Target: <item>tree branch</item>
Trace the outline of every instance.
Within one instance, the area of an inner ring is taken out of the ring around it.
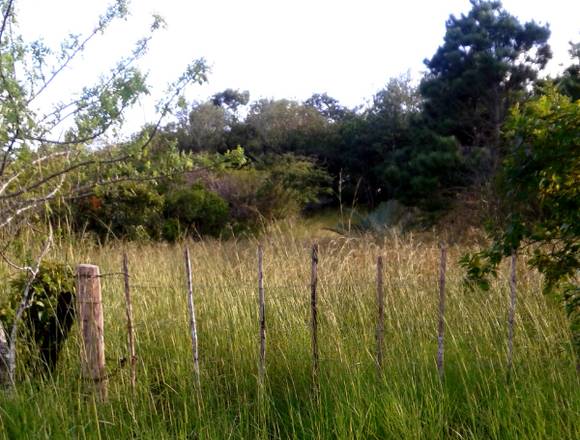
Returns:
[[[34,292],[31,288],[37,276],[42,261],[48,252],[53,240],[53,231],[51,226],[49,223],[49,236],[47,239],[44,247],[36,261],[34,267],[30,268],[30,275],[25,287],[21,300],[16,312],[10,335],[8,355],[8,361],[9,379],[12,386],[15,387],[16,357],[17,338],[19,325],[23,314],[29,304]]]
[[[12,12],[12,11],[14,0],[9,0],[7,7],[6,5],[6,9],[4,12],[3,17],[2,24],[0,28],[0,44],[6,28],[8,21],[9,18]]]

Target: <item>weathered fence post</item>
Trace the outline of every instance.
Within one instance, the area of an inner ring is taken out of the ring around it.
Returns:
[[[259,316],[260,351],[259,362],[259,380],[261,384],[265,374],[266,339],[265,310],[265,295],[263,283],[263,249],[260,244],[258,247],[258,282]]]
[[[132,392],[135,393],[136,381],[136,365],[137,357],[136,359],[135,339],[132,314],[132,304],[130,291],[129,274],[127,253],[123,253],[123,258],[124,289],[125,293],[127,326],[129,359],[131,371],[131,384]]]
[[[378,316],[376,334],[376,355],[377,367],[379,376],[382,376],[383,358],[383,350],[384,328],[384,298],[383,275],[383,257],[378,255],[377,262],[377,294]]]
[[[0,388],[6,387],[10,385],[9,362],[9,345],[7,335],[3,325],[0,321]]]
[[[96,390],[101,401],[106,401],[108,390],[108,381],[105,368],[104,323],[99,267],[94,265],[82,264],[77,267],[77,303],[81,337],[81,360],[83,377],[90,382],[92,387]]]
[[[446,266],[447,250],[444,242],[440,242],[440,259],[439,282],[439,308],[438,331],[438,341],[437,364],[438,371],[441,379],[443,379],[444,373],[444,344],[445,316],[444,318],[445,310],[445,295],[446,273]]]
[[[510,305],[508,315],[508,351],[507,356],[508,380],[509,380],[511,373],[513,361],[513,348],[514,326],[515,317],[516,299],[516,265],[517,261],[516,252],[513,250],[511,257],[511,263],[509,284],[510,288]]]
[[[312,345],[313,373],[315,382],[317,379],[319,367],[318,338],[318,321],[317,298],[317,286],[318,278],[317,274],[318,262],[318,255],[319,249],[318,244],[314,243],[312,247],[311,264],[311,329]]]
[[[199,388],[200,382],[200,375],[199,362],[197,333],[195,311],[193,296],[192,274],[190,256],[188,247],[185,250],[185,263],[187,276],[188,292],[189,321],[192,343],[192,349],[196,381]]]

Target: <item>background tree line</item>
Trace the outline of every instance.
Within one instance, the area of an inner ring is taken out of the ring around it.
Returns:
[[[159,119],[123,143],[113,143],[103,135],[122,126],[124,112],[148,91],[146,77],[133,66],[146,51],[151,35],[137,42],[132,54],[123,59],[94,85],[40,114],[33,107],[35,101],[96,35],[100,35],[110,23],[127,15],[126,1],[117,0],[84,38],[72,36],[54,53],[40,41],[27,44],[17,35],[13,1],[1,2],[4,23],[0,25],[0,226],[4,249],[18,254],[17,233],[45,221],[50,234],[34,264],[19,266],[3,255],[10,265],[26,274],[14,321],[28,308],[33,284],[52,239],[52,231],[90,232],[100,239],[114,238],[175,240],[187,236],[223,236],[252,230],[269,221],[303,211],[341,203],[363,203],[373,213],[391,210],[394,200],[436,218],[461,191],[474,188],[494,200],[495,209],[490,212],[490,247],[463,259],[469,279],[485,288],[486,276],[495,274],[502,258],[528,246],[532,252],[529,262],[546,276],[546,289],[561,294],[577,340],[580,326],[580,299],[577,276],[580,265],[580,138],[580,49],[573,43],[570,52],[575,60],[558,78],[539,78],[550,57],[549,28],[533,22],[521,23],[496,1],[471,0],[472,9],[461,17],[449,16],[443,43],[425,64],[427,71],[417,86],[408,75],[390,79],[365,107],[349,108],[322,92],[302,102],[285,99],[250,100],[249,92],[227,89],[204,102],[187,103],[183,97],[187,84],[206,82],[207,69],[203,60],[194,61],[170,87],[167,97],[159,102]],[[13,378],[15,345],[11,345],[6,362]],[[52,137],[55,128],[69,124],[61,140]],[[150,33],[163,25],[155,16]],[[163,122],[171,112],[176,116],[172,123]],[[384,217],[376,214],[370,224]]]
[[[100,210],[86,210],[86,199],[74,207],[76,224],[103,232],[107,227],[115,235],[126,235],[127,228],[164,223],[165,219],[180,231],[184,225],[175,225],[176,210],[158,203],[174,200],[171,191],[208,191],[222,200],[218,205],[226,207],[218,224],[237,231],[267,220],[301,211],[307,206],[314,208],[356,201],[372,210],[384,202],[395,199],[405,205],[418,207],[432,219],[446,209],[457,194],[467,188],[487,188],[493,197],[499,194],[492,186],[509,151],[510,136],[506,136],[504,125],[512,108],[545,93],[550,86],[573,100],[578,98],[579,82],[578,62],[573,63],[557,78],[540,78],[539,74],[551,57],[549,28],[533,22],[522,23],[502,7],[501,2],[472,0],[472,9],[467,14],[447,19],[444,42],[430,59],[425,60],[426,74],[416,86],[408,74],[390,80],[363,106],[349,109],[325,93],[317,93],[302,102],[286,99],[260,99],[252,102],[248,91],[227,89],[202,102],[188,103],[182,99],[174,121],[160,128],[150,148],[156,160],[147,159],[149,169],[162,169],[163,155],[180,155],[189,165],[189,172],[172,181],[125,184],[133,190],[122,194],[113,189],[93,195],[93,206],[96,202]],[[237,150],[245,159],[233,168],[195,170],[199,163],[228,154]],[[110,216],[132,205],[131,198],[147,213],[157,204],[155,216],[145,219],[134,218],[138,210],[131,208],[126,218],[116,220]],[[192,223],[190,214],[186,229],[218,235],[224,231],[222,227],[203,227],[201,218]],[[152,237],[163,237],[162,228],[144,227]],[[572,45],[570,55],[579,58],[578,45]],[[153,193],[144,197],[144,186]]]

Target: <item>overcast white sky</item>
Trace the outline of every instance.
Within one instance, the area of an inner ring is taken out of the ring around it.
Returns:
[[[305,99],[315,92],[326,92],[348,106],[361,104],[383,86],[389,78],[410,70],[416,79],[424,69],[422,61],[432,56],[442,41],[445,21],[451,13],[457,15],[470,9],[469,0],[406,0],[398,1],[376,0],[208,0],[204,1],[162,0],[133,0],[131,4],[132,18],[112,28],[109,35],[68,72],[68,77],[58,86],[63,93],[73,92],[90,78],[112,65],[115,59],[129,50],[130,44],[146,31],[152,13],[158,13],[166,19],[168,28],[158,34],[148,56],[143,60],[142,67],[149,72],[154,97],[162,93],[167,82],[177,77],[190,60],[204,56],[212,67],[208,85],[194,87],[186,98],[200,100],[228,87],[249,90],[252,99],[267,97]],[[57,44],[68,32],[87,32],[110,1],[104,0],[16,0],[21,30],[30,38],[42,36],[49,43]],[[561,70],[559,64],[568,62],[568,40],[580,41],[580,0],[503,0],[504,8],[524,21],[533,19],[543,24],[549,22],[552,32],[551,43],[555,56],[549,68],[553,73]],[[133,113],[134,124],[140,124],[151,118],[150,103],[144,102],[144,108]]]

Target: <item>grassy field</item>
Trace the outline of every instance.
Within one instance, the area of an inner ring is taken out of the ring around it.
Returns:
[[[1,438],[264,439],[284,438],[317,439],[580,439],[580,385],[576,375],[566,319],[558,304],[541,295],[541,277],[521,265],[518,271],[518,297],[515,340],[514,371],[510,382],[506,382],[506,350],[508,293],[507,267],[488,293],[466,290],[457,259],[467,248],[456,246],[449,248],[446,330],[445,377],[441,383],[436,369],[438,248],[435,242],[421,242],[412,238],[350,239],[321,235],[319,275],[320,360],[319,393],[314,393],[311,369],[309,321],[310,246],[313,241],[302,232],[275,228],[263,237],[267,324],[267,371],[264,387],[258,386],[258,321],[256,255],[257,240],[190,242],[200,349],[201,387],[195,385],[189,333],[182,245],[137,244],[105,246],[61,243],[52,255],[74,264],[81,262],[99,264],[102,273],[119,272],[124,248],[129,256],[137,338],[138,371],[136,395],[131,394],[128,367],[119,367],[119,359],[126,356],[126,329],[122,279],[116,275],[102,278],[107,359],[110,376],[109,402],[101,404],[82,392],[76,330],[65,346],[56,375],[48,381],[24,377],[15,394],[2,396],[0,403]],[[374,362],[376,313],[375,294],[375,259],[381,253],[385,258],[386,323],[384,374],[379,379]]]

